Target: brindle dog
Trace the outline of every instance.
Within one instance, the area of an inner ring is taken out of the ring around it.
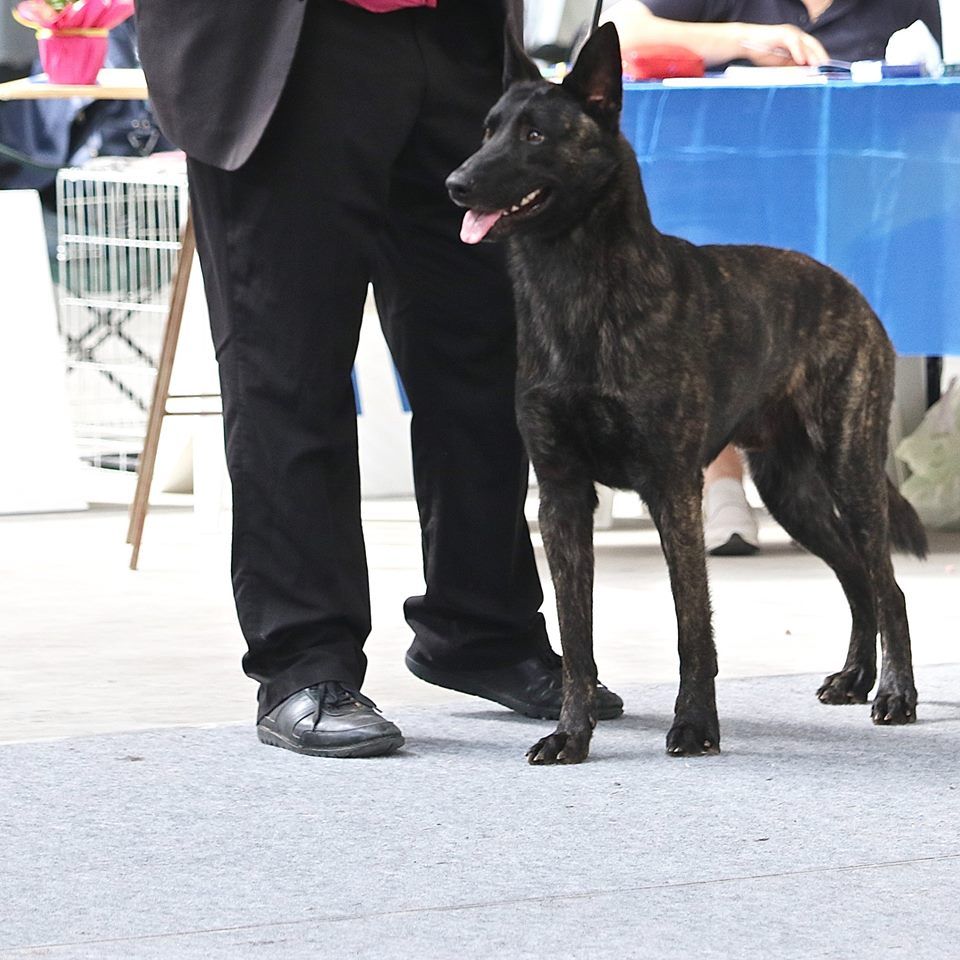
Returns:
[[[884,475],[895,354],[880,322],[858,290],[836,272],[797,252],[747,245],[697,246],[657,231],[651,221],[633,149],[620,133],[621,61],[617,30],[608,23],[591,36],[562,86],[545,82],[516,44],[508,42],[507,90],[488,115],[484,143],[446,182],[453,201],[466,208],[462,240],[507,239],[518,312],[518,419],[540,486],[540,525],[556,592],[564,665],[564,700],[558,728],[527,753],[531,764],[576,763],[586,759],[595,722],[594,699],[597,674],[592,647],[594,481],[639,492],[658,526],[677,612],[680,685],[666,751],[679,756],[719,753],[720,735],[715,700],[716,653],[713,639],[701,515],[702,469],[730,441],[747,450],[753,479],[769,510],[793,538],[831,566],[844,589],[853,617],[847,662],[817,692],[824,704],[865,702],[876,679],[876,639],[880,633],[883,660],[871,716],[876,724],[913,723],[917,701],[905,604],[890,561],[891,543],[923,557],[927,539],[917,516]]]

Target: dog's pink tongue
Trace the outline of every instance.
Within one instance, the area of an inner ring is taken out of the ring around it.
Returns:
[[[472,210],[468,210],[464,217],[459,238],[465,243],[474,244],[480,242],[502,215],[502,212],[484,213]]]

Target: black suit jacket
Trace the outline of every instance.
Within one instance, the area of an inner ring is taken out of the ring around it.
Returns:
[[[256,147],[278,102],[292,62],[302,26],[306,0],[231,0],[225,4],[207,0],[137,0],[137,23],[141,58],[156,115],[166,136],[195,159],[232,171],[242,165]],[[502,0],[516,30],[522,25],[522,0]]]

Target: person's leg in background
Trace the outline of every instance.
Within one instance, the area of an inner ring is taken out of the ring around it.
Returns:
[[[241,169],[230,173],[192,161],[189,169],[195,222],[222,383],[228,460],[234,493],[233,584],[240,623],[248,646],[243,670],[260,683],[258,721],[261,738],[306,753],[357,755],[390,750],[401,742],[398,731],[357,697],[342,698],[343,689],[358,692],[367,666],[362,647],[370,628],[367,570],[360,523],[356,415],[350,378],[376,235],[382,226],[391,162],[409,136],[422,91],[422,66],[408,17],[403,13],[378,17],[342,3],[309,4],[299,50],[284,95],[260,145]],[[391,62],[390,83],[383,83],[379,65]]]
[[[740,451],[732,445],[727,445],[704,472],[704,539],[708,554],[723,556],[749,555],[757,552],[759,545],[757,524],[743,487],[744,469]]]
[[[751,555],[759,549],[758,527],[754,514],[747,500],[743,485],[745,472],[742,456],[736,447],[728,444],[704,472],[704,535],[707,552],[713,555]],[[912,432],[922,419],[924,412],[941,397],[943,358],[938,356],[915,357],[902,356],[897,358],[896,399],[893,407],[897,435]],[[889,461],[891,472],[896,470],[892,456]]]
[[[529,715],[553,717],[559,713],[561,681],[558,656],[550,649],[540,609],[542,594],[523,509],[529,471],[515,419],[515,322],[503,247],[488,244],[470,248],[459,241],[461,214],[448,198],[444,185],[445,177],[480,144],[485,113],[501,93],[502,19],[496,1],[448,0],[418,19],[428,79],[427,94],[415,131],[395,169],[388,224],[374,276],[374,287],[383,326],[411,404],[415,484],[422,525],[426,594],[409,600],[404,611],[416,635],[406,660],[411,670],[422,679],[497,701]],[[602,719],[620,714],[623,702],[603,689],[598,702]]]

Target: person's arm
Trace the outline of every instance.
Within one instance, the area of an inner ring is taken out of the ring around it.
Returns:
[[[818,40],[790,24],[769,25],[732,22],[696,22],[668,19],[654,15],[646,5],[638,0],[621,0],[606,11],[603,20],[615,22],[624,47],[642,44],[676,44],[687,48],[701,56],[708,67],[716,66],[733,60],[744,59],[761,66],[816,65],[828,59],[828,54]],[[689,15],[704,5],[686,3],[683,15]]]

